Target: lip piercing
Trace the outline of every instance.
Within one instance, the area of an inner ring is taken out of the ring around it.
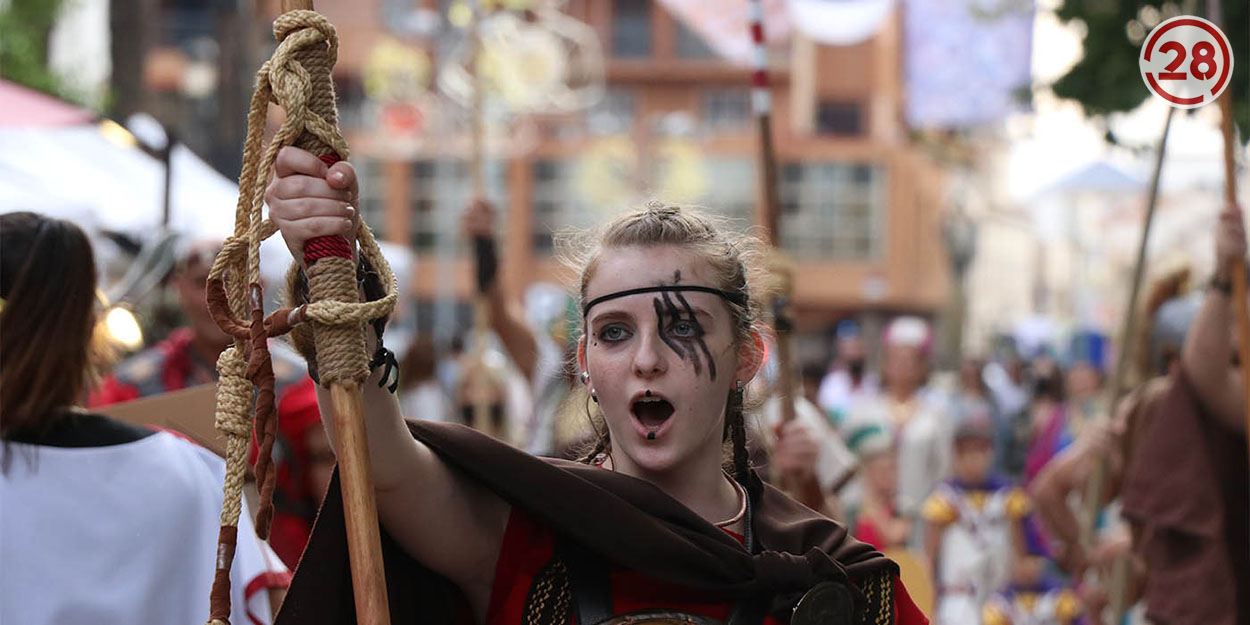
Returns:
[[[651,397],[652,395],[652,391],[648,389],[648,390],[645,391],[645,396],[647,397]]]

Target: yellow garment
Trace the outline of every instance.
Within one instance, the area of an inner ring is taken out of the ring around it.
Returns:
[[[1011,625],[1011,620],[1007,614],[996,605],[988,604],[982,607],[982,625]]]
[[[1009,519],[1016,521],[1021,520],[1031,512],[1032,508],[1032,503],[1026,492],[1021,488],[1013,487],[1007,496],[1006,509],[1006,513]]]
[[[959,518],[958,508],[940,491],[932,494],[926,499],[921,508],[921,517],[927,521],[939,525],[949,525]]]
[[[1072,590],[1063,590],[1057,600],[1055,610],[1055,615],[1059,622],[1065,624],[1073,622],[1079,615],[1083,613],[1083,606],[1078,596]]]

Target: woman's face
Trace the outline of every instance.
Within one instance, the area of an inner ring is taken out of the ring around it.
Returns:
[[[754,344],[740,355],[734,340],[733,320],[727,304],[716,294],[692,291],[638,293],[598,303],[590,310],[577,357],[583,371],[589,372],[588,386],[595,391],[611,434],[614,469],[641,477],[666,473],[707,462],[720,466],[724,414],[728,396],[738,381],[749,382],[759,364]],[[645,287],[686,285],[719,288],[706,263],[674,245],[607,249],[600,256],[598,266],[587,285],[586,302],[613,293]]]

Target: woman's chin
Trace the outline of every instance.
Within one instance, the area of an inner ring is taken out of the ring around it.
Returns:
[[[675,446],[654,441],[638,441],[637,443],[621,448],[628,455],[630,462],[638,471],[648,474],[662,474],[674,469],[678,463],[679,454]]]

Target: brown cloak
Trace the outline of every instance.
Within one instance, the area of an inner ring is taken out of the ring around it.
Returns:
[[[747,489],[751,497],[756,554],[748,554],[739,543],[648,482],[592,466],[556,459],[539,459],[463,426],[409,421],[413,436],[433,449],[448,464],[482,482],[502,498],[615,564],[666,582],[725,594],[727,601],[744,595],[766,598],[772,615],[788,622],[788,612],[803,593],[820,581],[862,581],[897,575],[897,566],[871,547],[850,537],[845,527],[802,506],[754,476]],[[342,504],[336,474],[276,622],[281,625],[355,622]],[[465,605],[456,587],[409,557],[383,529],[382,538],[392,624],[457,622]]]
[[[1148,426],[1134,450],[1124,481],[1123,514],[1138,530],[1137,550],[1144,557],[1148,570],[1144,597],[1149,618],[1165,625],[1250,625],[1250,485],[1247,478],[1246,436],[1222,426],[1206,413],[1184,372],[1171,376],[1168,389],[1149,406]]]

